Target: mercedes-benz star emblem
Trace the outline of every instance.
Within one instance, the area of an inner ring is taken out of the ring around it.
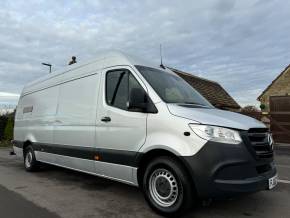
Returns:
[[[269,133],[268,136],[268,142],[271,150],[273,150],[273,143],[274,145],[271,133]]]

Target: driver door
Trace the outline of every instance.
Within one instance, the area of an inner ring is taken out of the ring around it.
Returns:
[[[141,82],[137,80],[133,70],[128,67],[119,67],[105,70],[102,75],[102,88],[103,92],[100,96],[98,108],[98,115],[96,132],[97,146],[100,156],[100,161],[96,161],[96,170],[101,170],[103,175],[127,181],[129,182],[133,180],[132,175],[132,171],[135,167],[135,160],[137,152],[144,143],[146,138],[146,130],[147,114],[142,112],[136,112],[128,110],[129,100],[129,96],[130,90],[137,87],[143,89]]]

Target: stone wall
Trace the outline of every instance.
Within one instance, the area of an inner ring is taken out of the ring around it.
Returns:
[[[267,91],[261,96],[260,100],[261,104],[265,104],[266,108],[262,111],[269,112],[270,110],[269,104],[270,98],[268,97],[273,96],[281,96],[290,95],[290,67],[288,67],[280,77],[275,81],[273,83]]]

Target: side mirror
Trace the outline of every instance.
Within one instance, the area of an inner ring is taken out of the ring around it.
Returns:
[[[143,89],[139,88],[133,88],[129,94],[129,102],[128,109],[131,111],[139,112],[152,113],[157,113],[157,110],[155,106],[151,101],[149,97],[145,91]]]

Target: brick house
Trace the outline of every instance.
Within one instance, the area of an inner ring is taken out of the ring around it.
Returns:
[[[279,98],[281,102],[282,101],[286,100],[286,104],[288,102],[287,99],[290,99],[290,66],[289,64],[271,83],[261,94],[261,95],[256,99],[262,103],[260,104],[265,106],[264,110],[262,107],[262,112],[270,112],[270,102],[272,99],[272,103],[274,104],[273,100],[274,101],[280,101],[278,100]],[[289,107],[289,111],[290,109],[290,105],[288,105]],[[271,106],[275,107],[275,105]]]
[[[217,108],[225,110],[235,111],[239,111],[241,107],[240,106],[229,94],[219,83],[187,73],[173,68],[172,68],[167,67],[185,80],[194,88],[200,93],[213,105]]]
[[[290,143],[290,64],[282,71],[260,95],[257,100],[261,101],[261,107],[263,116],[268,118],[271,130],[273,134],[274,141],[284,143]]]

